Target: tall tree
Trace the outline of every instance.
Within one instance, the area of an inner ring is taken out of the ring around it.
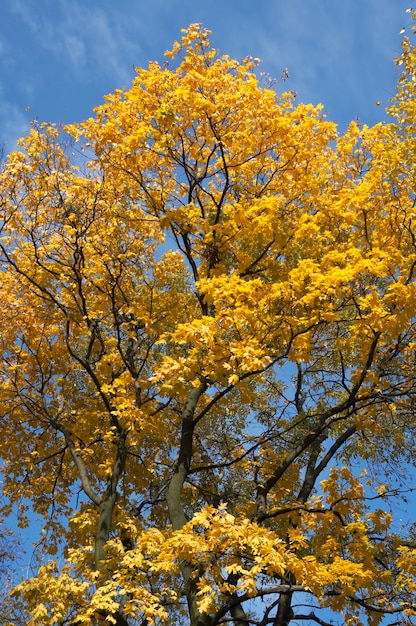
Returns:
[[[391,623],[414,623],[416,552],[412,527],[402,528],[393,511],[406,495],[406,472],[413,472],[415,435],[416,257],[414,153],[415,50],[406,39],[403,56],[404,68],[390,122],[369,128],[353,122],[342,136],[318,106],[295,104],[292,93],[278,94],[257,80],[254,59],[238,62],[213,50],[207,30],[194,23],[167,54],[172,63],[139,69],[131,89],[110,94],[91,119],[64,130],[47,124],[36,125],[5,164],[0,178],[2,291],[1,328],[1,455],[6,464],[4,492],[11,502],[30,501],[36,513],[45,515],[51,559],[16,590],[30,606],[34,624],[158,624],[286,626],[292,622],[325,624],[329,610],[340,614],[343,624],[379,624],[387,613],[393,615]]]

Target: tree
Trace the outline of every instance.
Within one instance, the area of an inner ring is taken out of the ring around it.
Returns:
[[[88,121],[62,129],[50,124],[35,125],[5,164],[0,179],[2,222],[1,390],[2,457],[6,463],[4,493],[11,502],[31,501],[35,513],[45,515],[50,559],[15,590],[31,608],[33,624],[188,624],[192,626],[326,624],[328,610],[340,614],[344,624],[378,624],[389,614],[395,624],[414,623],[416,546],[412,525],[402,529],[393,509],[407,494],[406,474],[413,472],[415,435],[416,251],[414,172],[414,49],[407,39],[403,54],[404,70],[389,121],[371,128],[352,122],[344,135],[323,116],[322,107],[295,103],[293,93],[278,94],[257,81],[253,59],[240,62],[217,54],[204,27],[192,24],[168,54],[173,64],[139,69],[131,89],[111,93]]]
[[[0,626],[23,626],[27,625],[29,617],[26,613],[22,603],[11,598],[9,594],[13,586],[20,577],[16,566],[19,555],[22,555],[22,549],[20,543],[11,531],[2,526],[0,538]]]

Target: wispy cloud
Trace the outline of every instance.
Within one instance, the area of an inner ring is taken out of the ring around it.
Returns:
[[[119,10],[92,6],[76,0],[69,4],[64,0],[56,0],[53,4],[40,3],[35,0],[16,0],[12,11],[19,16],[31,32],[35,44],[50,52],[54,63],[67,66],[68,70],[74,73],[81,79],[99,74],[111,74],[123,77],[131,76],[126,69],[126,56],[132,57],[140,51],[139,40],[134,41],[132,37],[126,37],[126,20]]]
[[[78,36],[74,34],[68,33],[63,33],[63,45],[67,55],[70,61],[72,66],[77,69],[85,67],[87,63],[87,55],[86,46],[83,40]]]
[[[19,16],[26,25],[33,33],[37,33],[42,30],[41,21],[38,11],[35,10],[35,5],[29,1],[28,3],[24,0],[14,0],[14,1],[11,7],[11,11]]]

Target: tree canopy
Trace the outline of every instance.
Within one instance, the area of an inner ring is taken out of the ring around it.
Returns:
[[[32,615],[31,625],[117,624],[121,626],[183,624],[190,626],[328,624],[330,612],[345,625],[378,624],[388,615],[390,624],[415,623],[416,530],[400,521],[415,462],[416,401],[415,50],[408,38],[404,41],[398,90],[390,108],[390,121],[369,127],[353,121],[342,135],[319,106],[297,103],[290,91],[279,94],[256,77],[256,59],[235,60],[218,53],[210,44],[210,31],[194,23],[167,54],[171,61],[139,70],[131,88],[108,94],[89,120],[63,128],[37,123],[6,160],[0,175],[2,305],[0,311],[0,419],[5,498],[10,506],[20,505],[21,524],[29,524],[30,510],[45,518],[44,558],[37,575],[20,583],[14,593],[25,601]]]

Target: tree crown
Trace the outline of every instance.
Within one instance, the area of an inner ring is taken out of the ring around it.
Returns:
[[[412,529],[399,529],[391,505],[404,489],[403,473],[414,463],[415,337],[414,124],[414,48],[406,39],[401,60],[404,65],[390,121],[370,128],[353,122],[342,136],[320,107],[296,103],[291,92],[280,95],[257,80],[253,58],[238,62],[213,50],[209,31],[194,23],[167,54],[172,63],[139,69],[131,88],[110,93],[89,120],[62,130],[51,124],[36,125],[6,162],[0,175],[2,280],[0,398],[5,470],[4,492],[11,503],[31,501],[35,511],[45,517],[50,533],[44,549],[51,555],[63,549],[64,561],[44,562],[35,577],[22,582],[16,590],[32,608],[33,624],[157,624],[190,622],[191,626],[213,626],[226,623],[285,626],[293,619],[325,623],[317,609],[294,609],[296,596],[342,614],[346,624],[378,624],[388,613],[414,614],[414,549]]]

